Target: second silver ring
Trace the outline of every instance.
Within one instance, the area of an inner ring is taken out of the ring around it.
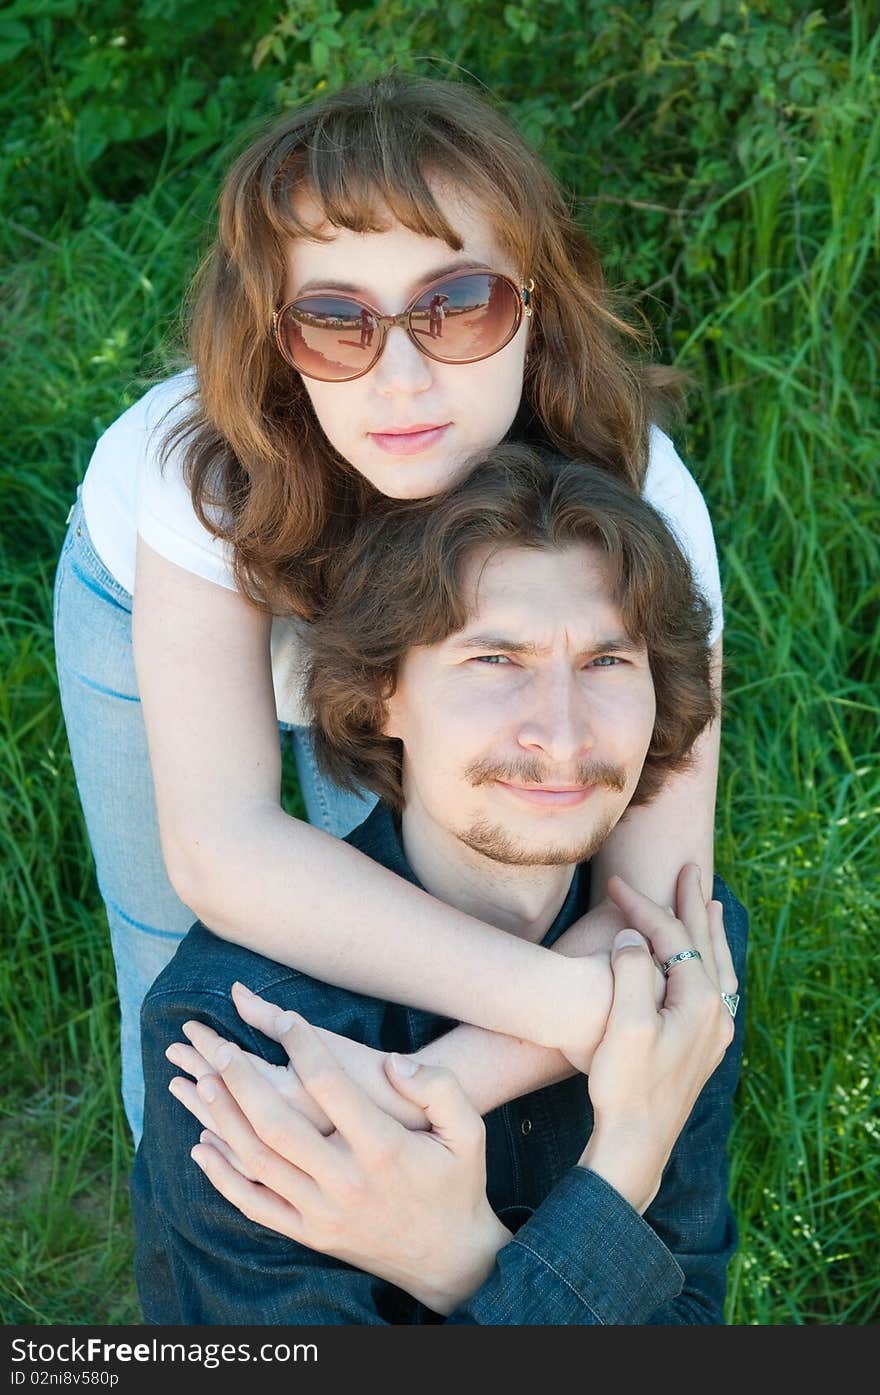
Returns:
[[[668,975],[670,968],[675,965],[682,962],[693,959],[702,960],[701,952],[695,948],[691,948],[677,953],[673,955],[664,962],[662,969],[664,975]]]

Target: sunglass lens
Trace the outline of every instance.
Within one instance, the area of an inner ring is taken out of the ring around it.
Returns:
[[[345,298],[320,296],[304,298],[287,307],[280,323],[279,330],[288,361],[305,374],[327,381],[342,381],[361,374],[375,357],[379,332],[375,318],[367,308]]]
[[[477,361],[495,353],[509,341],[518,325],[519,303],[515,290],[508,281],[499,276],[486,273],[460,275],[429,288],[414,306],[410,316],[410,328],[417,341],[429,355],[447,362]]]

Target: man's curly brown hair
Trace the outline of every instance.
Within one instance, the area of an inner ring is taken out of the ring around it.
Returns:
[[[460,583],[463,560],[475,549],[560,548],[579,543],[598,548],[611,560],[616,599],[628,637],[646,646],[656,695],[656,716],[652,738],[632,804],[649,802],[671,772],[686,768],[694,742],[716,713],[709,658],[710,610],[695,586],[688,563],[661,516],[631,488],[597,466],[517,444],[503,444],[488,452],[463,480],[429,501],[386,503],[359,521],[348,544],[328,561],[323,590],[330,599],[306,633],[305,699],[316,724],[316,752],[324,772],[347,789],[369,788],[394,809],[402,809],[402,743],[383,734],[386,700],[394,691],[400,663],[411,647],[436,644],[462,628],[470,617]]]

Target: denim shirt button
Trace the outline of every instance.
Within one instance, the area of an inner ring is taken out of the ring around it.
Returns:
[[[530,1133],[532,1128],[532,1124],[530,1119],[527,1118],[522,1120],[521,1127],[521,1131],[524,1136],[528,1136]]]

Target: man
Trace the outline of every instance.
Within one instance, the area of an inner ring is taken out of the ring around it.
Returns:
[[[391,509],[363,523],[326,589],[334,599],[311,630],[307,692],[317,722],[319,756],[335,778],[374,789],[381,803],[348,840],[408,880],[505,931],[549,949],[587,907],[589,860],[631,803],[652,797],[669,771],[680,768],[714,710],[708,667],[708,618],[680,552],[654,510],[600,470],[511,446],[499,448],[441,500]],[[187,1157],[199,1128],[170,1095],[165,1049],[193,1017],[205,1025],[189,1038],[209,1053],[218,1035],[269,1061],[283,1063],[264,1018],[262,1036],[238,1016],[229,995],[236,980],[339,1038],[425,1060],[452,1022],[325,984],[224,942],[197,924],[148,995],[141,1018],[148,1110],[132,1181],[139,1285],[146,1321],[160,1323],[556,1324],[720,1322],[735,1229],[726,1197],[726,1141],[741,1052],[741,1031],[713,1020],[656,1073],[658,1096],[686,1075],[691,1085],[662,1112],[650,1097],[615,1113],[615,1100],[656,1077],[628,1063],[621,1023],[631,968],[615,963],[613,1007],[594,976],[595,1001],[584,1003],[583,1051],[572,1064],[589,1072],[590,1092],[571,1066],[544,1073],[553,1083],[486,1112],[481,1206],[459,1226],[442,1177],[420,1211],[400,1179],[389,1206],[409,1209],[411,1231],[444,1217],[421,1275],[364,1242],[363,1260],[351,1263],[353,1239],[309,1245],[307,1232],[274,1233],[223,1199]],[[658,1056],[700,992],[719,1006],[723,948],[714,985],[693,958],[712,959],[711,935],[698,930],[692,878],[683,892],[690,943],[671,916],[651,940],[670,965],[666,1007],[651,1049]],[[744,972],[745,912],[716,878],[737,977]],[[347,1115],[335,1138],[378,1125],[341,1072]],[[312,1159],[331,1158],[331,1141],[290,1122]],[[462,1196],[473,1196],[474,1166],[463,1150]],[[374,1204],[381,1211],[384,1178],[372,1177]],[[316,1043],[294,1030],[304,1061]],[[425,1105],[426,1095],[400,1086],[404,1100]],[[638,914],[638,900],[620,892],[628,917]],[[236,1125],[225,1094],[218,1116]],[[230,1080],[247,1062],[237,1051]]]

